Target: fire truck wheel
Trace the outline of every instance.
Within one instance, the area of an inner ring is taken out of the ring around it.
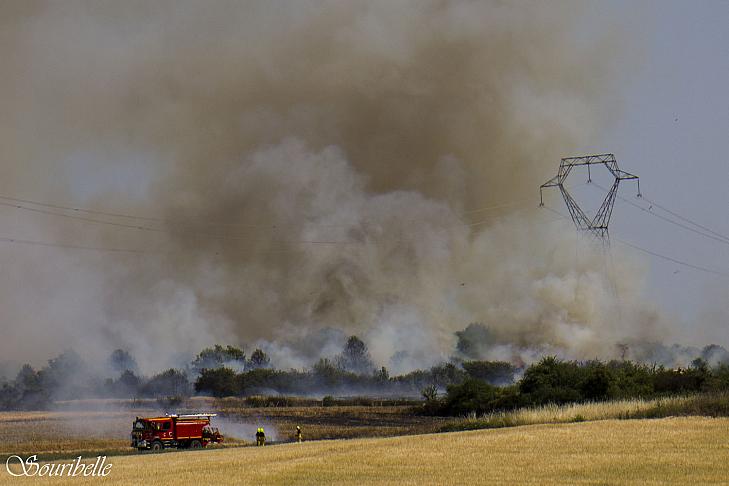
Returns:
[[[203,448],[202,447],[202,443],[198,440],[194,440],[190,443],[190,447],[193,449]]]
[[[158,452],[162,450],[163,449],[163,445],[161,441],[153,441],[151,445],[151,450],[155,452]]]

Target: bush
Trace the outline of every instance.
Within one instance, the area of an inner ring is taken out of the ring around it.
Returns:
[[[493,410],[498,394],[495,387],[477,379],[469,378],[459,385],[450,385],[447,389],[447,395],[445,405],[445,410],[452,415],[465,415],[474,413],[481,414]]]
[[[187,374],[183,371],[172,368],[153,376],[142,388],[142,394],[149,397],[185,396],[190,396],[191,387],[187,378]]]
[[[256,349],[252,354],[246,365],[246,369],[251,369],[251,370],[270,367],[270,360],[264,351],[260,349]]]
[[[239,394],[239,385],[238,378],[234,370],[225,367],[210,369],[202,369],[199,376],[196,381],[194,386],[196,393],[209,393],[218,398],[226,396],[234,396]]]
[[[195,358],[191,364],[192,368],[195,372],[199,372],[203,369],[211,369],[226,366],[239,367],[243,369],[246,363],[246,357],[244,351],[239,348],[230,345],[226,347],[217,344],[210,348],[204,348]]]
[[[654,388],[653,377],[655,372],[655,368],[627,361],[612,361],[607,364],[615,378],[611,395],[614,398],[650,397],[654,394]]]
[[[526,402],[532,405],[539,405],[549,403],[559,404],[583,400],[583,396],[579,388],[582,382],[582,371],[576,363],[559,361],[556,357],[545,357],[537,363],[528,367],[519,385],[520,391]]]
[[[171,408],[176,408],[181,406],[184,402],[184,397],[178,396],[170,396],[166,397],[161,397],[156,400],[159,406],[165,410],[169,410]]]
[[[462,367],[471,378],[479,379],[493,385],[499,385],[512,384],[514,381],[514,376],[517,368],[510,363],[501,361],[467,361],[462,363]]]
[[[611,370],[602,363],[594,362],[587,367],[584,379],[580,385],[580,390],[584,399],[596,401],[609,399],[614,388],[615,378]]]

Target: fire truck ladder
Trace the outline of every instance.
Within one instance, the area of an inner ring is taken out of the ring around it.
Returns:
[[[218,415],[215,413],[208,413],[186,414],[168,414],[170,413],[164,415],[171,418],[190,419],[196,419],[216,417]]]

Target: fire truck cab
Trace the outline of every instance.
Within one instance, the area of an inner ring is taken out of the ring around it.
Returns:
[[[223,437],[216,428],[210,426],[210,419],[217,415],[210,413],[199,413],[197,414],[167,414],[161,417],[153,417],[147,418],[137,417],[133,423],[131,435],[131,446],[141,451],[146,450],[160,451],[165,448],[200,448],[205,447],[210,443],[223,441]]]

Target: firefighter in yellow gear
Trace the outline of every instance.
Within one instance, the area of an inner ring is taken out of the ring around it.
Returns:
[[[297,426],[296,429],[296,438],[297,442],[301,443],[303,439],[302,432],[300,426]]]
[[[263,427],[259,427],[257,430],[256,435],[256,445],[259,446],[265,446],[265,432]]]

